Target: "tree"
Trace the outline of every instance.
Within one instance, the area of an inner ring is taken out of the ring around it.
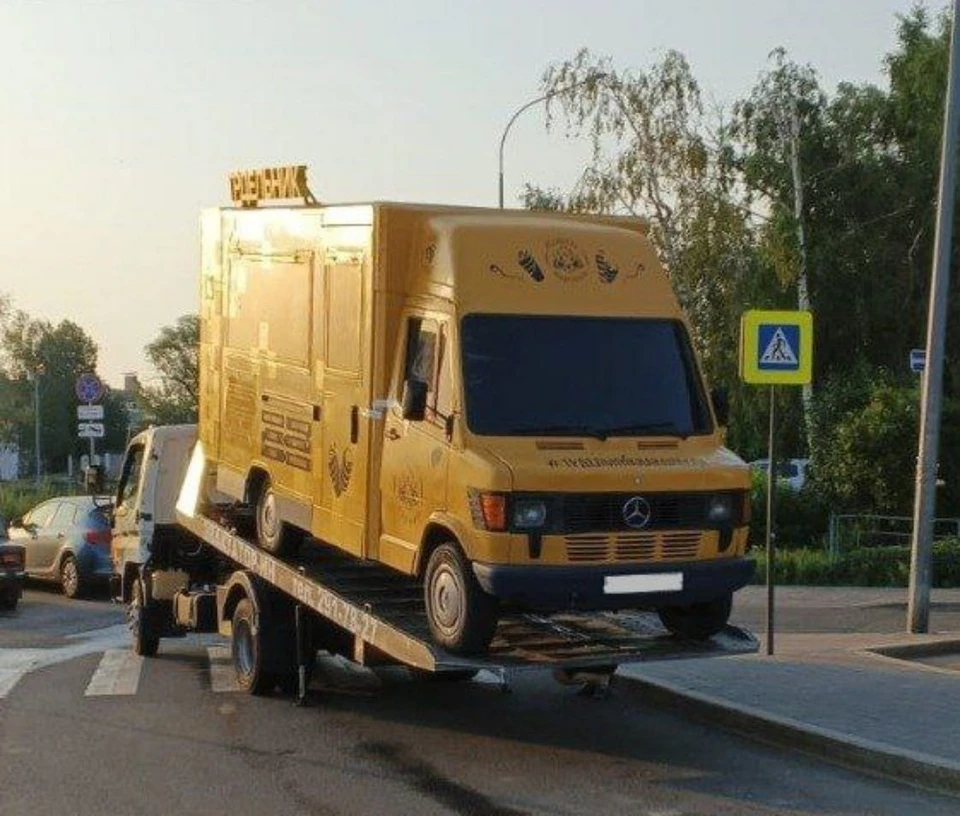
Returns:
[[[174,325],[163,327],[157,338],[145,347],[145,354],[159,374],[160,385],[143,387],[142,398],[146,412],[155,423],[162,424],[197,422],[199,389],[198,382],[199,333],[200,323],[198,315],[188,314],[180,317]]]
[[[20,448],[33,451],[35,411],[35,386],[31,379],[38,377],[41,448],[45,470],[63,469],[68,456],[83,453],[87,444],[76,437],[76,397],[73,389],[80,374],[97,371],[97,346],[81,327],[66,319],[55,325],[45,320],[34,319],[21,310],[12,310],[7,302],[0,326],[0,363],[6,382],[3,386],[12,396],[9,407],[4,404],[0,428],[5,427],[9,437],[19,440]],[[118,415],[107,418],[108,428],[124,426],[124,418]]]
[[[729,387],[734,418],[729,432],[729,443],[759,456],[765,436],[761,421],[754,421],[756,395],[742,386],[736,373],[740,313],[749,305],[770,305],[783,299],[782,291],[767,265],[760,264],[752,218],[736,164],[729,126],[722,111],[708,111],[685,57],[673,50],[645,71],[613,70],[609,61],[582,49],[573,59],[549,67],[543,76],[542,91],[549,93],[548,112],[550,126],[555,126],[558,106],[569,136],[589,138],[593,157],[570,195],[527,184],[523,198],[526,207],[540,209],[629,214],[649,219],[650,236],[668,270],[679,297],[692,322],[695,341],[711,382]]]

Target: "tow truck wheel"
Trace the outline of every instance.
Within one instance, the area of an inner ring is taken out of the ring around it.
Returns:
[[[232,632],[231,651],[238,684],[242,690],[255,695],[269,694],[277,683],[276,677],[266,670],[262,643],[253,605],[249,598],[243,598],[237,605],[232,618]]]
[[[260,548],[271,554],[278,556],[292,554],[299,542],[297,531],[281,519],[278,510],[276,496],[270,481],[266,479],[259,490],[256,507],[256,522],[257,542]]]
[[[659,608],[658,613],[661,621],[666,629],[673,634],[693,640],[704,640],[721,631],[728,621],[732,606],[732,593],[728,593],[720,597],[709,601],[682,606]]]
[[[142,581],[138,578],[133,584],[130,602],[127,609],[128,626],[131,632],[133,650],[136,655],[146,657],[154,657],[158,651],[159,639],[150,629],[149,618],[146,612],[146,601]]]
[[[486,651],[496,630],[498,616],[496,599],[484,592],[475,577],[469,563],[458,545],[453,542],[444,542],[431,553],[425,573],[424,591],[428,620],[433,637],[439,645],[459,654],[476,654]]]

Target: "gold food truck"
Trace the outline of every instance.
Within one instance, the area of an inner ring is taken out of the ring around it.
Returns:
[[[254,509],[257,544],[273,557],[290,554],[307,535],[363,561],[374,561],[421,581],[429,629],[439,646],[465,655],[486,651],[502,615],[515,610],[555,613],[567,610],[656,610],[667,630],[689,638],[708,638],[727,624],[733,592],[750,580],[754,565],[746,556],[750,480],[746,464],[724,447],[725,401],[721,392],[709,393],[680,307],[640,219],[386,202],[326,206],[311,199],[301,167],[234,174],[231,184],[235,206],[203,212],[199,438],[221,493]],[[264,201],[303,196],[304,204],[263,206]]]

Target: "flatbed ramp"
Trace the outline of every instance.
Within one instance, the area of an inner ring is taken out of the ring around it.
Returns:
[[[281,559],[268,554],[224,524],[202,515],[189,515],[178,510],[178,522],[211,547],[308,608],[356,636],[356,657],[364,662],[364,656],[380,656],[424,671],[515,670],[547,667],[564,670],[613,668],[622,663],[683,658],[727,656],[757,652],[759,642],[748,632],[732,625],[706,641],[684,640],[666,632],[655,613],[631,612],[575,612],[545,616],[530,614],[503,615],[487,655],[473,659],[452,654],[432,644],[424,607],[422,588],[417,581],[372,561],[361,561],[314,540],[305,541],[297,556]]]

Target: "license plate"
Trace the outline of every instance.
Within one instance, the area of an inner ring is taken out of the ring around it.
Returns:
[[[626,594],[680,591],[683,587],[683,572],[674,573],[659,573],[640,575],[617,575],[604,577],[604,594]]]

